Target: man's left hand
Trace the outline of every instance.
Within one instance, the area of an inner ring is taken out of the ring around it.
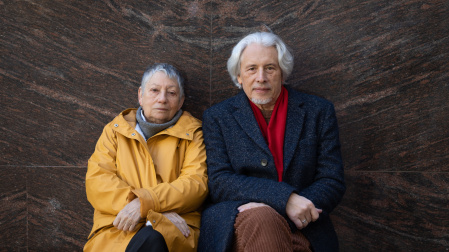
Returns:
[[[302,229],[306,227],[310,223],[315,221],[319,218],[319,214],[322,213],[322,210],[315,207],[315,206],[311,201],[304,197],[294,193],[292,193],[289,198],[286,208],[286,214],[295,224],[298,229]]]

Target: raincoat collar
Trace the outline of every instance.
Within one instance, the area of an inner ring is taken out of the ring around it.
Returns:
[[[160,135],[168,135],[179,138],[188,140],[192,140],[194,132],[200,128],[201,128],[201,121],[192,116],[189,112],[183,110],[183,113],[177,122],[172,126],[154,135],[150,139]],[[141,137],[143,140],[143,136],[140,135],[136,129],[136,118],[137,108],[130,108],[132,109],[127,109],[122,112],[111,122],[115,131],[127,137],[132,138],[136,138]]]

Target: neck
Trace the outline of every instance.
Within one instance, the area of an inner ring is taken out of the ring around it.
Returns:
[[[139,125],[139,126],[144,134],[146,140],[163,130],[175,124],[181,116],[182,114],[182,110],[179,110],[171,120],[167,122],[160,124],[148,122],[145,118],[141,107],[140,106],[138,110],[137,109],[136,120]]]
[[[273,104],[271,104],[271,102],[267,104],[256,104],[254,103],[260,110],[265,111],[272,111],[274,109],[275,105],[275,103]],[[276,102],[276,101],[277,100],[273,101]]]

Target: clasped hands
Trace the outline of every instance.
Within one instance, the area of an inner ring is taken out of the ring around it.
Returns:
[[[137,225],[141,219],[140,214],[140,206],[141,206],[139,198],[135,198],[135,199],[128,203],[117,215],[117,216],[113,222],[113,225],[118,229],[126,232],[129,231],[135,231]],[[174,212],[165,212],[167,213],[162,213],[165,217],[171,221],[181,232],[187,238],[190,234],[190,230],[187,224],[183,218]]]
[[[304,197],[294,193],[293,192],[290,196],[286,206],[286,213],[290,220],[295,224],[298,229],[302,229],[306,227],[310,223],[315,221],[319,218],[319,214],[322,213],[322,210],[315,207],[311,201]],[[238,207],[238,211],[242,212],[249,209],[265,206],[269,206],[263,203],[251,202]]]

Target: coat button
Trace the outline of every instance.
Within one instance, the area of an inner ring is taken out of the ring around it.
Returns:
[[[267,167],[268,161],[266,159],[262,159],[261,161],[261,165],[265,167],[266,165]]]
[[[118,124],[114,124],[114,127],[118,127]]]
[[[137,134],[133,133],[130,135],[134,136]]]

